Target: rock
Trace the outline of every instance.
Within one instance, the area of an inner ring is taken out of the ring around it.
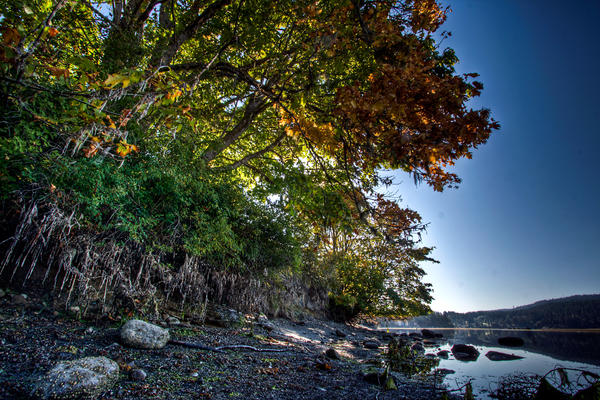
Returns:
[[[501,337],[498,339],[498,343],[503,346],[512,347],[519,347],[524,345],[524,341],[522,338],[516,337]]]
[[[276,329],[276,326],[263,314],[261,314],[257,317],[256,322],[257,320],[257,325],[263,328],[269,332],[270,332]]]
[[[336,329],[335,331],[335,335],[341,338],[343,338],[347,336],[346,333],[345,333],[339,329]]]
[[[385,368],[381,368],[369,367],[369,368],[362,370],[361,373],[365,381],[372,384],[381,385],[386,382],[388,376],[387,372]]]
[[[167,325],[170,326],[177,326],[181,325],[181,321],[177,318],[172,316],[168,316],[166,319]]]
[[[23,306],[28,304],[27,296],[23,294],[13,294],[11,298],[12,305],[19,306]]]
[[[170,338],[168,330],[141,320],[130,320],[122,326],[120,333],[123,344],[131,347],[143,349],[161,349],[166,345]]]
[[[431,339],[436,338],[436,334],[432,331],[428,329],[422,329],[421,332],[423,338],[427,339]]]
[[[147,374],[144,370],[137,368],[133,369],[132,369],[130,373],[130,378],[135,381],[142,381],[146,379],[147,375]]]
[[[436,373],[440,375],[445,375],[454,374],[455,372],[454,370],[443,368],[439,368],[435,370]]]
[[[424,340],[423,340],[422,344],[427,347],[435,347],[437,344],[438,343],[432,340],[426,339]]]
[[[437,354],[440,358],[447,359],[449,358],[449,353],[451,353],[447,350],[442,350],[438,352],[437,353]]]
[[[411,346],[411,350],[421,353],[425,352],[425,348],[424,347],[420,342],[416,342]]]
[[[422,339],[423,337],[422,335],[416,332],[410,332],[408,336],[414,339]]]
[[[5,297],[6,293],[3,289],[0,288],[0,298],[1,298]]]
[[[374,340],[367,340],[363,342],[363,347],[369,349],[378,349],[380,345],[379,342],[378,342]]]
[[[95,333],[95,329],[92,327],[88,327],[87,329],[86,327],[85,334],[90,335],[94,333]]]
[[[339,356],[336,350],[332,348],[329,348],[325,353],[326,356],[331,359],[338,360],[339,360]]]
[[[476,348],[470,345],[460,344],[455,344],[451,349],[452,353],[457,360],[464,361],[476,361],[480,353]]]
[[[72,306],[68,308],[70,309],[69,310],[72,314],[79,315],[81,310],[79,306]]]
[[[232,309],[229,309],[215,304],[209,303],[207,309],[205,322],[212,325],[228,328],[233,327],[237,327],[241,325],[245,317],[240,313]]]
[[[523,359],[524,357],[512,354],[510,354],[494,351],[489,351],[486,353],[486,357],[492,361],[505,361]]]
[[[117,363],[105,357],[87,357],[81,359],[59,363],[42,378],[36,385],[32,393],[32,397],[40,399],[51,399],[55,400],[62,399],[95,399],[102,393],[108,390],[116,383],[119,373],[119,367]]]

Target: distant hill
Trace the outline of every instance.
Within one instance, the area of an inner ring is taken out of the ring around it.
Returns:
[[[584,329],[591,328],[600,328],[600,294],[592,295],[579,295],[556,299],[544,300],[511,309],[507,309],[461,313],[452,312],[436,313],[400,322],[400,325],[410,327],[439,327],[516,328],[526,329],[559,328]]]

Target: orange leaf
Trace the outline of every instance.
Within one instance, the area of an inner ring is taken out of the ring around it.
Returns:
[[[48,66],[46,66],[46,68],[51,74],[52,75],[58,78],[61,77],[67,78],[69,75],[70,74],[68,69],[64,69]]]
[[[57,36],[59,32],[58,29],[54,28],[55,27],[50,27],[48,31],[48,35],[53,38],[53,37]]]

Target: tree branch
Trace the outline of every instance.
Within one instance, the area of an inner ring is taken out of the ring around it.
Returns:
[[[223,171],[230,171],[235,169],[241,166],[245,166],[250,161],[265,154],[273,149],[280,144],[282,140],[287,136],[284,132],[278,137],[270,144],[261,150],[246,156],[241,159],[230,164],[222,167],[214,169],[219,172]]]
[[[164,51],[160,60],[160,65],[166,65],[170,64],[181,45],[190,39],[198,31],[200,27],[213,17],[216,13],[226,6],[230,4],[233,0],[217,0],[211,4],[186,27],[180,32],[173,35],[170,40],[165,51]]]

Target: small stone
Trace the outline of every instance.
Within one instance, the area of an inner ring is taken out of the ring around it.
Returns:
[[[335,335],[341,338],[343,338],[347,336],[346,333],[345,333],[339,329],[336,329],[335,331]]]
[[[5,297],[6,293],[3,289],[0,288],[0,298],[1,298]]]
[[[27,298],[27,296],[22,294],[16,294],[12,296],[11,300],[13,305],[19,306],[23,306],[27,304],[28,303]]]
[[[443,368],[439,368],[435,370],[436,373],[440,375],[445,375],[454,374],[455,372],[454,370]]]
[[[329,348],[325,353],[326,356],[331,359],[338,360],[339,360],[339,356],[336,350],[332,348]]]
[[[170,338],[169,331],[153,324],[140,320],[130,320],[122,326],[120,333],[123,344],[131,347],[143,349],[161,349],[166,345]]]
[[[177,318],[172,316],[169,316],[166,320],[168,326],[177,326],[181,325],[181,321]]]
[[[88,327],[85,331],[86,332],[84,333],[89,335],[94,333],[95,331],[96,330],[92,327]]]
[[[142,381],[146,379],[147,375],[147,374],[144,370],[137,368],[136,369],[132,369],[130,373],[130,378],[135,381]]]
[[[364,342],[363,343],[363,347],[367,348],[368,349],[378,349],[379,347],[379,342],[372,340],[368,340]]]
[[[71,306],[69,309],[69,311],[73,314],[79,314],[80,312],[80,307],[78,306]]]

